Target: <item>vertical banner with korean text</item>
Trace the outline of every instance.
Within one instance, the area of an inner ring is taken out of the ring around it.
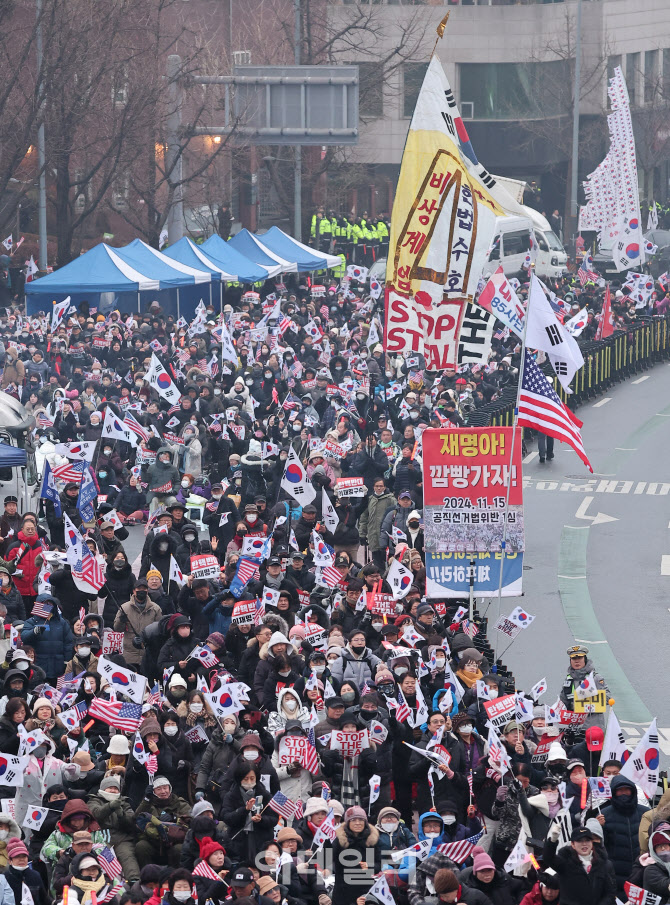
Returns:
[[[503,209],[491,194],[497,183],[477,161],[444,71],[437,58],[433,57],[429,65],[413,116],[403,156],[399,181],[393,208],[386,278],[387,289],[385,343],[388,352],[414,351],[425,354],[427,370],[456,370],[458,362],[458,342],[466,304],[473,301],[494,231],[496,217],[505,215]]]
[[[427,577],[427,597],[467,597],[470,585],[469,565],[474,560],[474,591],[476,596],[495,596],[498,589],[508,487],[509,498],[502,594],[508,597],[521,595],[524,534],[521,448],[521,430],[517,428],[513,462],[510,469],[510,459],[513,428],[484,427],[480,428],[430,428],[422,434],[424,482],[424,525]]]

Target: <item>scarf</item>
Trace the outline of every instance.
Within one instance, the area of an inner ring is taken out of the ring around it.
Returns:
[[[475,687],[477,680],[482,680],[483,676],[481,670],[477,669],[476,674],[466,672],[462,669],[459,669],[456,673],[456,675],[461,682],[469,688]]]
[[[72,885],[83,892],[84,896],[79,896],[80,900],[80,905],[84,905],[87,900],[91,903],[92,899],[91,893],[96,892],[96,899],[98,894],[106,884],[106,879],[104,873],[101,873],[97,880],[87,880],[76,878],[71,879]]]
[[[218,725],[216,720],[206,709],[198,714],[194,713],[189,710],[188,716],[186,718],[186,725],[193,728],[200,719],[204,727],[215,727]]]
[[[341,790],[341,803],[346,811],[350,807],[360,805],[360,800],[358,784],[358,779],[359,755],[355,755],[351,757],[343,757],[343,774]]]

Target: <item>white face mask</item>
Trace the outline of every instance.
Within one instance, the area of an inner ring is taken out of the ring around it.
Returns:
[[[9,833],[8,830],[0,830],[0,840],[4,840],[8,837]]]
[[[452,825],[456,823],[456,817],[453,815],[448,815],[443,817],[443,822],[444,820],[445,825]]]
[[[90,646],[81,646],[77,649],[77,653],[83,657],[86,657],[90,655],[91,651],[91,650]]]
[[[325,670],[325,666],[316,666],[315,665],[314,670],[317,675],[322,675]]]
[[[241,784],[241,788],[245,791],[250,791],[254,789],[256,784],[255,782],[242,782]]]
[[[473,728],[471,724],[463,724],[463,725],[459,727],[459,732],[460,732],[467,735],[471,733]]]
[[[178,727],[170,725],[164,727],[164,731],[165,735],[171,737],[176,735],[178,731]]]
[[[201,703],[194,703],[189,706],[192,713],[199,713],[203,711],[203,704]]]
[[[191,892],[187,890],[182,891],[173,891],[172,895],[177,901],[184,902],[188,900],[191,896]]]
[[[397,829],[398,825],[396,822],[381,822],[381,827],[385,832],[392,833]]]
[[[290,712],[294,712],[297,708],[297,703],[294,698],[289,698],[285,700],[283,706]]]
[[[255,521],[257,521],[258,517],[254,512],[250,512],[247,516],[247,520],[251,526],[252,525],[253,525]]]
[[[255,761],[258,756],[258,751],[255,749],[244,750],[243,755],[244,759],[251,761]]]
[[[425,837],[431,839],[437,838],[440,834],[441,833],[435,832],[431,832],[429,833],[425,833]]]
[[[185,481],[181,481],[181,487],[186,489],[190,487],[190,483],[186,480]]]
[[[544,794],[549,804],[553,804],[557,803],[559,796],[558,790],[544,790]]]

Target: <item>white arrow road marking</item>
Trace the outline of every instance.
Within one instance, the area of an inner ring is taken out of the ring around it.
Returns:
[[[592,522],[592,525],[595,525],[619,520],[615,517],[612,517],[600,512],[595,515],[587,515],[587,510],[595,498],[591,496],[586,496],[580,505],[576,513],[576,518],[587,520]]]

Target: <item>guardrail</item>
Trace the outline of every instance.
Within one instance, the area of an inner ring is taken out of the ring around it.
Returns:
[[[642,318],[637,322],[601,341],[578,341],[584,358],[584,365],[576,374],[572,385],[574,392],[569,395],[565,393],[548,363],[544,365],[543,369],[561,400],[574,410],[586,401],[603,393],[613,385],[647,369],[657,361],[670,358],[670,315]],[[505,387],[500,398],[472,413],[467,423],[473,426],[512,426],[517,387]]]

